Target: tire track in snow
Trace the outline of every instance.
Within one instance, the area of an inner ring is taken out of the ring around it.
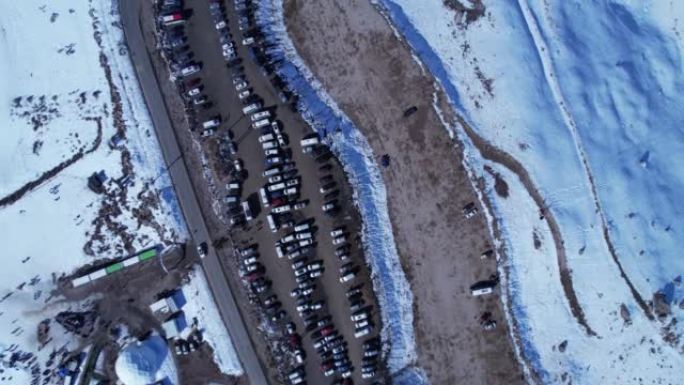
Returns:
[[[655,319],[648,305],[631,281],[627,275],[621,263],[617,252],[611,238],[605,215],[600,203],[591,168],[573,117],[563,96],[560,86],[555,77],[552,61],[548,53],[548,48],[542,36],[535,18],[526,0],[518,0],[517,3],[526,25],[525,25],[533,43],[543,70],[546,82],[560,111],[564,122],[572,136],[578,156],[582,163],[592,195],[596,211],[601,221],[603,236],[610,254],[619,271],[620,275],[627,285],[634,299],[641,308],[646,317],[651,321]]]

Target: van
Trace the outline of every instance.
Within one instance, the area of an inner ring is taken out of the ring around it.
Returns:
[[[317,135],[313,133],[313,136],[310,135],[301,140],[300,144],[304,153],[304,148],[316,145],[320,143],[320,141]]]
[[[256,121],[252,124],[252,128],[254,129],[258,129],[270,125],[270,120],[268,119],[264,119]]]
[[[220,121],[218,118],[214,118],[204,122],[202,125],[203,129],[208,130],[206,129],[211,129],[219,126],[220,125]]]
[[[254,114],[250,116],[250,119],[254,122],[263,119],[270,118],[270,116],[271,116],[269,111],[263,111]]]
[[[261,103],[253,103],[249,105],[248,105],[242,109],[243,114],[248,115],[246,114],[250,114],[256,111],[261,108]]]
[[[272,184],[267,186],[267,190],[270,192],[272,191],[276,191],[281,190],[285,188],[285,184],[281,182],[281,183]]]
[[[276,148],[278,147],[278,143],[275,141],[269,141],[262,143],[262,149],[265,150]]]
[[[276,232],[278,229],[277,225],[272,214],[268,214],[267,216],[267,220],[269,227],[270,228],[272,232]]]
[[[264,176],[262,177],[269,177],[277,174],[281,172],[281,167],[277,166],[275,166],[265,170],[262,175]]]

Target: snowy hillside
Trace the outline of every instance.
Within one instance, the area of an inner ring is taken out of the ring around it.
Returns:
[[[684,13],[682,3],[663,1],[657,2],[493,1],[379,0],[378,4],[448,93],[456,109],[480,137],[509,154],[527,170],[527,184],[506,165],[490,162],[461,129],[457,133],[466,143],[474,171],[495,182],[483,169],[486,164],[508,182],[511,193],[507,198],[489,190],[488,195],[501,222],[504,243],[508,256],[503,271],[509,273],[510,300],[525,359],[547,383],[597,384],[602,383],[679,383],[684,362],[678,321],[684,314],[684,290],[680,283],[684,260],[679,256],[684,222],[680,200],[684,186],[684,170],[677,162],[684,149],[684,112],[678,105],[684,94],[683,39],[680,23]],[[531,199],[537,190],[543,201]]]
[[[185,235],[185,226],[179,213],[170,182],[165,174],[159,148],[126,51],[116,15],[112,14],[112,1],[26,1],[4,2],[0,18],[0,153],[0,238],[3,245],[2,267],[0,275],[0,366],[3,370],[0,383],[17,384],[41,383],[60,361],[63,352],[77,345],[57,322],[49,323],[51,340],[38,342],[37,331],[39,322],[51,318],[60,311],[76,307],[54,296],[56,278],[71,273],[77,268],[98,259],[116,257],[162,242],[180,241]],[[102,170],[108,176],[101,194],[88,189],[88,177]],[[121,138],[113,149],[108,142],[117,132]]]

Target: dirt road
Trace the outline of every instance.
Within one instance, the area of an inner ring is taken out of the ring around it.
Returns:
[[[414,310],[419,365],[424,368],[432,384],[502,384],[521,383],[521,371],[514,356],[508,332],[502,318],[502,309],[497,296],[472,298],[468,287],[476,281],[488,278],[496,270],[495,261],[478,258],[491,242],[484,218],[479,215],[467,221],[460,210],[466,203],[478,201],[462,165],[461,153],[449,137],[432,106],[435,89],[433,80],[414,60],[407,46],[397,39],[385,20],[367,0],[350,2],[285,0],[285,13],[288,30],[301,56],[343,110],[367,137],[376,156],[387,154],[391,157],[390,167],[382,171],[388,192],[390,215],[400,256],[415,295]],[[499,323],[496,330],[486,332],[481,329],[479,319],[488,310]],[[403,118],[403,111],[415,104],[419,111],[407,118]]]

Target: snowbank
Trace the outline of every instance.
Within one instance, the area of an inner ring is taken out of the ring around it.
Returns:
[[[190,281],[182,287],[187,301],[183,309],[188,320],[193,319],[197,320],[204,338],[214,351],[214,361],[223,373],[232,376],[240,376],[243,372],[241,365],[230,336],[214,302],[212,295],[204,274],[200,268],[196,268],[190,275]]]
[[[363,241],[367,261],[371,268],[374,289],[379,300],[383,325],[382,338],[390,347],[386,357],[391,375],[401,374],[402,378],[425,379],[418,369],[413,367],[416,357],[413,329],[412,294],[399,260],[387,211],[386,190],[377,164],[367,141],[360,132],[336,105],[300,58],[287,34],[283,18],[282,0],[270,0],[261,3],[256,14],[257,22],[276,47],[270,52],[274,57],[284,59],[277,72],[300,97],[299,108],[306,120],[327,141],[342,163],[354,189],[355,199],[363,220]]]
[[[545,382],[602,383],[677,382],[677,371],[684,366],[678,343],[665,342],[660,328],[683,313],[677,305],[684,299],[684,291],[676,278],[682,273],[684,261],[678,255],[676,230],[684,224],[679,200],[684,182],[684,169],[667,161],[684,150],[683,111],[676,106],[684,92],[681,61],[682,39],[677,20],[684,10],[680,4],[662,2],[639,8],[628,2],[594,3],[525,1],[511,2],[488,2],[482,16],[469,21],[466,16],[459,18],[439,0],[378,0],[384,12],[445,89],[455,108],[479,134],[523,163],[546,201],[547,207],[559,222],[577,296],[589,324],[599,337],[588,337],[575,321],[562,292],[554,248],[529,249],[533,232],[549,241],[544,222],[534,220],[538,210],[514,175],[500,168],[513,192],[508,201],[489,193],[503,230],[504,242],[509,255],[511,306],[519,326],[522,350]],[[673,313],[662,322],[650,320],[639,306],[610,251],[604,229],[629,280],[646,301],[658,290],[664,293]],[[475,172],[487,178],[476,150],[469,161]],[[623,306],[632,317],[629,324],[621,316]],[[563,353],[557,348],[563,340],[569,341]],[[675,336],[682,333],[677,325],[670,328]]]

